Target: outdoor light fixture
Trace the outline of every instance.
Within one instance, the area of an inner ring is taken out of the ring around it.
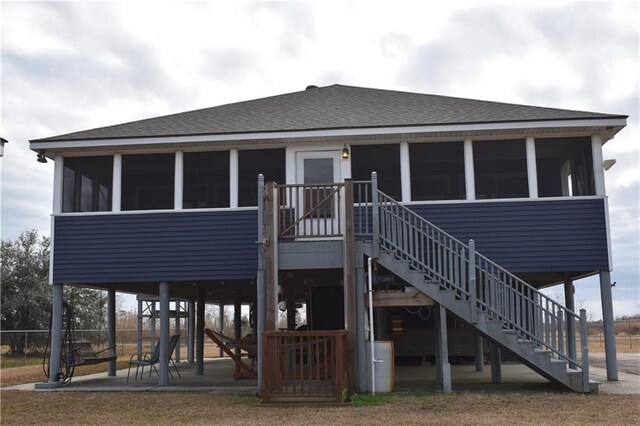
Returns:
[[[344,159],[349,159],[350,153],[349,154],[349,150],[346,146],[346,144],[345,143],[341,152],[341,158]]]
[[[37,161],[40,163],[47,163],[47,160],[44,154],[45,152],[46,151],[42,150],[37,154]]]
[[[603,167],[605,171],[608,171],[612,166],[616,164],[616,159],[608,159],[603,161]]]

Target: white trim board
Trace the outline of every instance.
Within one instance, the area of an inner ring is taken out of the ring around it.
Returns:
[[[257,210],[257,206],[248,206],[246,207],[240,207],[232,208],[228,207],[208,208],[194,208],[177,210],[173,209],[141,210],[109,211],[87,212],[69,212],[53,214],[50,216],[55,217],[88,216],[113,215],[157,214],[169,213],[210,212],[243,211]],[[445,200],[417,201],[403,202],[400,204],[407,205],[467,204],[480,203],[503,202],[533,202],[556,201],[563,200],[567,201],[576,200],[585,200],[604,199],[607,197],[601,196],[574,196],[570,197],[552,197],[534,198],[514,198],[465,200]]]
[[[125,210],[116,212],[112,211],[81,212],[69,212],[54,214],[51,216],[58,217],[85,216],[116,215],[125,215],[148,214],[177,213],[202,212],[216,212],[241,211],[258,210],[257,206],[248,206],[246,207],[238,207],[232,208],[228,207],[206,208],[194,208],[175,210],[177,209],[136,210]]]

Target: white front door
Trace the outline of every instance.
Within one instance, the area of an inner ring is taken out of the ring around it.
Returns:
[[[298,192],[298,199],[294,201],[297,207],[298,217],[305,217],[303,228],[306,235],[317,236],[337,235],[341,234],[341,222],[339,218],[340,213],[338,200],[342,193],[336,194],[332,184],[341,183],[340,158],[340,151],[300,151],[296,153],[296,183],[312,187]]]

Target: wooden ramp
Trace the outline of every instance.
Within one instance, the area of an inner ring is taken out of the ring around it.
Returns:
[[[229,346],[224,343],[216,334],[212,329],[205,328],[204,333],[210,338],[234,361],[236,367],[235,371],[233,375],[236,380],[245,379],[253,379],[257,378],[257,374],[248,366],[243,362],[241,358],[234,353]],[[241,345],[237,346],[242,349]]]

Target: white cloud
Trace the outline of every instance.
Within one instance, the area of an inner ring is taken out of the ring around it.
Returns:
[[[37,163],[26,142],[31,139],[159,115],[300,90],[311,84],[347,84],[631,115],[628,127],[604,146],[605,158],[617,158],[618,162],[607,174],[616,277],[621,277],[617,288],[628,289],[638,299],[638,232],[640,163],[639,94],[640,60],[638,2],[465,2],[417,2],[385,3],[357,1],[351,2],[162,2],[151,5],[147,2],[5,2],[2,6],[2,136],[9,140],[2,163],[2,238],[15,238],[21,230],[35,227],[48,234],[50,219],[52,166]],[[597,286],[583,284],[589,298],[597,303]],[[615,292],[616,306],[627,306],[625,300]]]

